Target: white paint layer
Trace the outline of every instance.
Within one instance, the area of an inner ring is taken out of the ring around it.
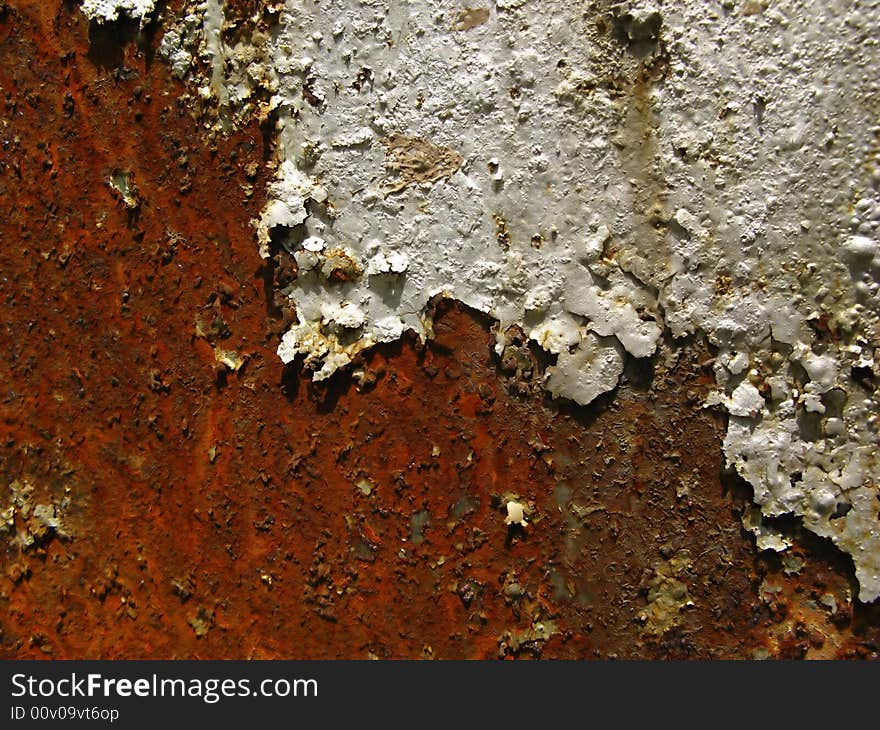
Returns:
[[[154,9],[155,0],[82,0],[81,11],[91,20],[103,23],[117,21],[122,14],[127,15],[133,19],[144,21]]]

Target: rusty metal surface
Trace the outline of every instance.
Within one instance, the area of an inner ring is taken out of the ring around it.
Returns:
[[[857,603],[851,563],[825,541],[801,533],[796,523],[779,525],[796,543],[786,557],[758,553],[740,518],[750,492],[721,468],[722,419],[701,406],[712,380],[709,351],[698,340],[658,354],[650,371],[630,371],[624,386],[585,409],[554,402],[522,372],[542,367],[525,345],[520,368],[491,354],[489,320],[453,303],[438,303],[434,341],[376,348],[364,356],[357,379],[349,371],[317,384],[275,356],[279,332],[292,315],[272,300],[273,281],[293,274],[281,253],[268,266],[258,254],[250,221],[259,215],[269,142],[256,122],[242,132],[206,140],[191,100],[156,57],[157,35],[127,23],[91,30],[72,2],[0,2],[0,92],[3,102],[0,156],[0,289],[4,311],[0,325],[0,509],[5,510],[0,557],[0,655],[6,658],[630,658],[875,657],[880,637],[880,610]],[[527,506],[528,527],[505,526],[504,502],[513,496]]]

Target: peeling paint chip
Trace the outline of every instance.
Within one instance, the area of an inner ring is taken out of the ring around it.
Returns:
[[[506,503],[507,512],[507,516],[505,519],[505,524],[509,526],[514,525],[518,525],[525,527],[529,524],[525,519],[523,505],[516,501],[511,500]]]
[[[113,191],[117,194],[127,208],[133,210],[139,207],[140,203],[136,187],[133,180],[133,176],[131,172],[119,169],[114,169],[108,180],[108,184]]]
[[[143,24],[155,7],[155,0],[83,0],[81,7],[82,12],[90,19],[100,23],[117,21],[121,14],[126,14],[133,19],[138,20]]]

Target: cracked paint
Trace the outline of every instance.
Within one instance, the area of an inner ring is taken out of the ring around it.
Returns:
[[[627,358],[651,358],[663,333],[678,339],[698,332],[715,346],[718,393],[708,400],[731,414],[723,446],[728,460],[755,488],[755,501],[766,517],[794,514],[853,557],[864,602],[880,596],[880,542],[875,391],[863,387],[866,372],[873,383],[878,330],[878,176],[871,68],[880,60],[866,34],[880,6],[802,1],[792,6],[629,2],[585,12],[569,3],[498,3],[492,8],[462,10],[451,2],[361,3],[336,0],[306,4],[291,0],[280,5],[264,48],[276,121],[278,170],[257,228],[264,257],[279,245],[295,254],[300,273],[284,291],[298,316],[277,350],[284,363],[303,354],[316,379],[325,379],[369,347],[399,339],[405,331],[430,338],[428,306],[437,296],[455,299],[497,319],[497,351],[503,356],[508,330],[516,327],[554,358],[542,375],[549,393],[586,405],[617,386]],[[351,275],[335,281],[301,262],[304,241],[317,238],[352,259]],[[367,261],[404,258],[408,265],[390,277]]]
[[[874,485],[877,145],[871,87],[873,5],[599,2],[572,9],[527,2],[306,3],[168,0],[141,17],[116,2],[117,20],[90,19],[75,2],[0,2],[0,87],[7,112],[0,130],[0,195],[9,213],[0,224],[4,321],[0,329],[0,487],[0,652],[7,657],[206,658],[875,657],[880,649],[878,606],[870,604]]]

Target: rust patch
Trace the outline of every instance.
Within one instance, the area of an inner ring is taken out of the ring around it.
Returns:
[[[490,12],[489,8],[479,7],[477,8],[464,8],[458,13],[452,26],[454,30],[461,31],[466,31],[487,23],[490,16]]]
[[[381,140],[386,150],[386,168],[398,176],[385,184],[384,191],[386,195],[399,193],[412,184],[434,183],[447,178],[454,174],[461,166],[463,159],[459,153],[450,148],[436,145],[425,139],[396,133]]]
[[[760,14],[766,11],[770,6],[769,0],[746,0],[742,6],[742,14],[746,16]]]
[[[508,226],[506,220],[501,215],[495,214],[493,218],[496,228],[496,239],[499,245],[503,250],[507,250],[510,248],[511,238]]]
[[[283,367],[275,355],[278,331],[294,315],[271,299],[272,284],[296,275],[286,253],[277,254],[271,269],[260,259],[249,223],[261,211],[263,180],[266,149],[257,124],[228,137],[205,141],[179,86],[153,58],[158,38],[124,39],[111,60],[90,44],[88,25],[69,2],[19,2],[0,18],[0,84],[6,111],[0,138],[0,294],[5,308],[0,333],[0,656],[6,658],[312,658],[877,657],[880,609],[854,605],[852,567],[828,543],[781,523],[795,543],[788,556],[760,555],[739,521],[749,490],[722,475],[720,437],[725,424],[701,405],[712,378],[710,354],[700,342],[668,343],[652,362],[630,362],[622,386],[587,409],[551,402],[526,375],[537,370],[528,347],[493,356],[489,320],[453,303],[440,301],[433,316],[436,339],[422,346],[414,338],[361,355],[354,372],[311,384],[299,365]],[[679,581],[687,590],[669,626],[646,632],[646,617],[665,589],[682,599]],[[132,211],[106,183],[113,170],[131,171],[139,205]],[[528,526],[504,524],[511,495],[527,508]],[[454,152],[426,176],[454,173]],[[408,150],[443,150],[423,141]]]

